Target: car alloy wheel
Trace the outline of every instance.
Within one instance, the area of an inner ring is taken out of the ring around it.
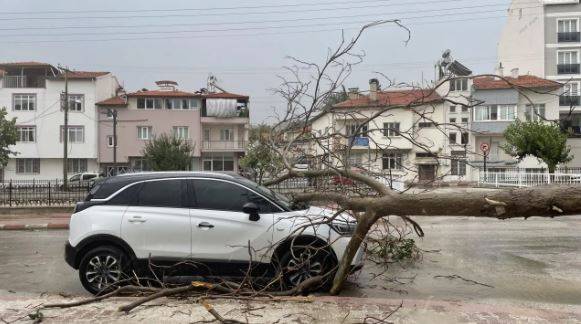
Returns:
[[[91,284],[96,290],[100,291],[121,280],[122,272],[121,264],[117,257],[110,255],[96,255],[89,260],[88,266],[85,272],[86,281]]]
[[[288,276],[288,282],[294,286],[298,285],[302,282],[310,278],[323,274],[323,269],[324,267],[322,261],[318,258],[313,258],[314,254],[311,248],[306,248],[299,251],[295,251],[294,256],[288,261],[287,268],[289,271]]]

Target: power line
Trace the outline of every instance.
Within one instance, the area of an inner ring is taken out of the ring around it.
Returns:
[[[473,6],[455,7],[436,9],[404,11],[383,13],[378,13],[366,14],[317,17],[282,19],[254,21],[246,21],[231,23],[218,22],[210,23],[182,24],[182,26],[192,26],[237,25],[275,23],[286,22],[315,21],[338,19],[366,17],[376,17],[386,15],[392,15],[416,13],[437,12],[442,12],[493,7],[499,6],[499,4],[490,4],[486,5],[479,5]],[[228,28],[224,29],[188,30],[152,31],[126,32],[104,33],[100,32],[94,33],[88,32],[72,33],[32,34],[17,34],[7,35],[10,37],[29,37],[58,36],[103,35],[133,35],[156,34],[177,33],[229,31],[234,31],[246,30],[256,28],[267,28],[265,27]],[[410,17],[401,17],[398,19],[406,19],[429,18],[441,16],[445,16],[463,14],[461,11],[442,15],[430,15]],[[504,11],[504,9],[496,9],[494,10],[488,10],[473,12],[470,13],[487,13]]]
[[[30,20],[34,21],[39,20],[68,20],[72,18],[75,19],[132,19],[155,18],[182,17],[217,16],[223,16],[229,13],[215,13],[193,14],[188,14],[181,13],[177,14],[149,15],[125,15],[103,16],[77,16],[73,17],[69,16],[65,17],[24,17],[4,18],[0,18],[0,21],[13,21]],[[350,10],[368,8],[385,7],[390,5],[381,4],[383,5],[352,6],[329,8],[314,8],[295,10],[268,11],[264,12],[247,12],[241,13],[239,12],[231,13],[239,16],[243,15],[266,14],[280,14],[312,12],[344,10]],[[441,1],[427,0],[425,1],[418,1],[414,4],[423,4],[449,2],[466,1],[464,0],[443,0]],[[393,4],[390,6],[400,6],[405,4]],[[506,2],[501,4],[506,6]],[[409,3],[404,5],[409,6]]]
[[[198,35],[196,36],[175,36],[153,37],[134,37],[81,39],[53,40],[21,41],[4,41],[8,44],[27,44],[50,43],[87,42],[118,41],[145,40],[172,39],[184,39],[205,38],[209,37],[214,38],[218,36],[214,35]],[[204,29],[204,30],[187,31],[155,32],[151,33],[164,34],[189,33],[240,31],[263,30],[275,29],[298,28],[329,26],[335,26],[337,23],[321,23],[319,24],[291,25],[292,26],[268,26],[245,28]],[[476,17],[471,18],[441,21],[431,21],[414,23],[414,25],[420,25],[467,21],[502,18],[507,17],[504,15],[500,16]],[[401,20],[440,17],[457,15],[460,13],[449,13],[451,14],[430,15],[410,17],[400,17]],[[222,36],[249,36],[270,35],[274,33],[254,33],[252,34],[241,34],[219,35]],[[369,23],[369,20],[362,21],[342,22],[346,25],[359,25]],[[350,28],[332,28],[334,29],[315,30],[309,29],[308,32],[317,32],[343,30]],[[284,34],[303,33],[306,31],[296,31],[292,32],[276,32],[275,35]],[[476,12],[476,14],[504,11],[503,8],[499,10],[492,10]],[[149,32],[141,32],[136,34],[141,35],[145,35]],[[386,18],[380,20],[393,20],[393,18]]]

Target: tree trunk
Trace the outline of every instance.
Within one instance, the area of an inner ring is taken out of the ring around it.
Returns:
[[[350,273],[351,267],[351,263],[370,229],[375,222],[376,215],[375,212],[369,211],[364,214],[358,221],[355,233],[349,242],[346,249],[345,253],[340,261],[338,269],[334,279],[332,288],[330,292],[333,295],[337,295],[341,290],[345,281]]]

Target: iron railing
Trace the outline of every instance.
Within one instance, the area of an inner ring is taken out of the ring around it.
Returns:
[[[580,72],[580,64],[558,64],[557,66],[558,74],[579,74]]]
[[[9,75],[4,76],[3,87],[6,88],[44,88],[46,84],[46,79],[40,76],[36,76],[16,75],[17,76]]]
[[[93,182],[70,183],[66,189],[62,180],[10,180],[0,182],[0,206],[8,207],[29,206],[33,207],[52,206],[73,206],[76,202],[84,200]]]
[[[559,32],[558,35],[558,42],[579,42],[580,40],[581,33],[579,32]]]

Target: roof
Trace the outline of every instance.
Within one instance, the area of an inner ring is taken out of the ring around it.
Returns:
[[[23,62],[14,62],[0,63],[0,67],[53,67],[51,64],[33,61],[25,61]]]
[[[67,78],[70,79],[94,79],[100,76],[110,74],[110,72],[104,72],[84,71],[69,71],[71,72],[67,72]],[[58,79],[64,79],[64,73],[61,73],[54,78]]]
[[[235,99],[248,100],[249,96],[242,95],[226,92],[218,92],[216,93],[207,93],[203,94],[203,97],[207,98],[224,99]]]
[[[145,91],[139,91],[127,94],[128,97],[200,97],[203,95],[194,93],[175,90],[170,90],[172,91],[164,90],[147,90]]]
[[[433,89],[411,89],[409,90],[385,91],[381,91],[377,93],[377,101],[372,101],[368,95],[361,95],[355,99],[350,99],[334,105],[334,108],[368,107],[393,106],[401,106],[418,105],[439,102],[443,100]]]
[[[127,101],[126,97],[118,96],[116,96],[96,103],[96,105],[103,106],[125,106],[127,105]]]
[[[473,81],[474,87],[477,90],[486,90],[509,89],[516,87],[537,89],[540,88],[559,88],[563,85],[558,82],[530,75],[523,75],[516,78],[510,77],[505,77],[501,78],[489,76],[476,77]]]

